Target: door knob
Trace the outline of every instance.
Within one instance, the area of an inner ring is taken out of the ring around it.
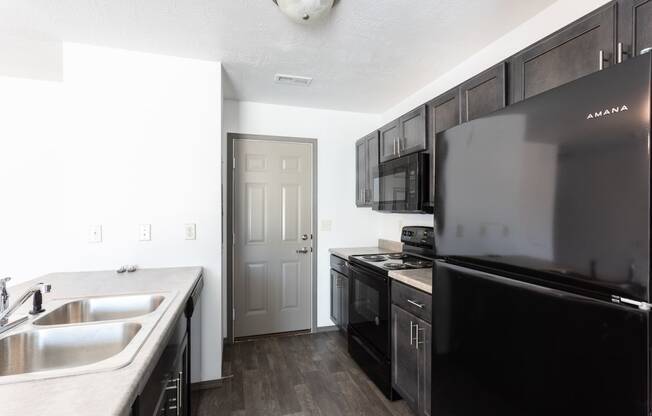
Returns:
[[[298,249],[297,248],[296,253],[299,254],[304,254],[308,253],[309,249],[306,247],[302,247],[304,248]]]
[[[303,234],[301,237],[302,241],[303,239],[304,241],[309,239],[309,236],[307,234]]]

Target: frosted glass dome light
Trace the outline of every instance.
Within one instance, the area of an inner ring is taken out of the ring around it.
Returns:
[[[309,23],[320,19],[328,15],[334,4],[335,0],[272,0],[277,4],[281,11],[295,21],[301,23]]]

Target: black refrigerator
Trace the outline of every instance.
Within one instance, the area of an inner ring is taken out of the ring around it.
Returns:
[[[433,278],[432,415],[441,416],[563,416],[567,415],[616,416],[642,416],[650,414],[650,117],[651,59],[648,53],[436,135],[435,196],[436,256]]]

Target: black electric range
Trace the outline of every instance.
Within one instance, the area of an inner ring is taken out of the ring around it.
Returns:
[[[390,271],[433,267],[434,239],[434,231],[432,227],[403,227],[401,239],[404,245],[402,253],[390,253],[371,255],[358,255],[350,257],[349,266],[349,301],[348,350],[352,357],[388,398],[393,399],[400,398],[391,387],[390,320],[390,282],[388,276]]]
[[[386,274],[394,270],[404,270],[424,268],[431,268],[433,265],[433,261],[429,258],[420,257],[403,252],[404,253],[392,253],[372,255],[365,255],[353,256],[353,258],[357,260],[358,263],[375,269]]]

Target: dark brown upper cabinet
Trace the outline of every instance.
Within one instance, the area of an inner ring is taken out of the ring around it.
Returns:
[[[618,41],[616,49],[616,62],[620,62],[628,58],[640,55],[647,49],[652,47],[652,0],[619,0],[618,11],[619,20],[618,25]]]
[[[506,64],[504,62],[494,66],[463,83],[460,88],[461,118],[463,122],[469,121],[506,107]]]
[[[512,104],[574,80],[599,70],[615,63],[616,33],[616,4],[612,2],[606,5],[535,44],[511,58],[509,64],[511,99]]]
[[[373,189],[373,171],[378,166],[379,160],[378,131],[376,131],[360,139],[356,143],[356,205],[359,207],[368,207],[372,205]]]
[[[356,206],[360,207],[365,206],[365,197],[364,193],[366,189],[366,173],[367,169],[366,162],[366,142],[363,137],[356,142]]]
[[[427,147],[426,105],[422,105],[397,119],[380,128],[380,162],[385,162],[406,155],[425,150]]]
[[[399,120],[397,119],[380,128],[379,133],[380,162],[384,162],[398,157],[398,153],[399,129]]]
[[[429,206],[434,208],[435,183],[434,180],[435,150],[434,141],[436,134],[455,126],[461,123],[460,102],[460,89],[456,87],[431,100],[426,106],[428,123],[428,131],[429,133],[427,151],[430,157],[429,196]]]
[[[426,106],[423,105],[407,113],[399,118],[399,127],[400,131],[399,142],[399,147],[398,151],[400,156],[406,155],[424,150],[427,148],[426,126]]]

